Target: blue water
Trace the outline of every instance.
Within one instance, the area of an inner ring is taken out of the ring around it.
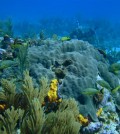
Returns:
[[[81,16],[88,19],[89,18],[93,19],[94,18],[101,18],[108,19],[111,21],[116,22],[120,21],[120,0],[1,0],[0,3],[0,19],[7,19],[5,18],[10,17],[14,20],[17,21],[26,20],[33,21],[37,21],[41,18],[52,17],[72,17]]]
[[[79,27],[87,27],[92,29],[95,33],[95,39],[92,43],[99,44],[101,48],[104,46],[109,48],[109,46],[120,47],[120,41],[119,37],[120,33],[120,0],[1,0],[0,3],[0,21],[2,21],[5,25],[4,21],[5,23],[10,17],[12,24],[12,29],[14,33],[14,36],[28,37],[32,37],[39,34],[41,32],[40,31],[44,30],[46,37],[52,37],[53,34],[56,34],[60,36],[69,36],[72,31]],[[86,39],[86,36],[84,40],[88,41],[92,39]],[[3,26],[3,30],[6,30],[5,26]],[[91,34],[90,35],[86,35],[87,37],[91,36]],[[0,24],[0,28],[1,30],[1,26]],[[82,39],[84,38],[80,38],[78,39]]]

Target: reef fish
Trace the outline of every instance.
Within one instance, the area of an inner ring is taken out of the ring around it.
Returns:
[[[61,41],[67,41],[71,40],[70,37],[65,37],[67,36],[63,37],[62,36]]]
[[[103,80],[97,80],[97,82],[100,86],[109,90],[111,90],[112,89],[109,84],[109,83]]]
[[[114,89],[112,91],[113,94],[117,92],[119,89],[120,91],[120,85],[118,86]]]
[[[82,93],[82,94],[87,95],[92,95],[96,94],[100,92],[100,90],[93,88],[87,88],[83,90]]]

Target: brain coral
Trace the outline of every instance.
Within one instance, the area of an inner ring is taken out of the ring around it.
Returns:
[[[90,101],[86,101],[92,99],[88,96],[87,99],[83,104],[81,97],[81,91],[86,88],[93,87],[95,87],[96,80],[98,73],[110,84],[111,83],[113,88],[114,86],[114,82],[117,78],[109,72],[108,71],[108,64],[107,62],[101,54],[91,45],[87,42],[86,42],[79,40],[74,40],[62,42],[55,43],[55,44],[49,40],[49,45],[44,45],[36,47],[34,46],[30,48],[29,49],[30,72],[36,81],[37,81],[38,78],[42,76],[46,76],[50,79],[55,78],[55,74],[53,70],[52,72],[51,66],[54,65],[55,61],[59,63],[61,63],[68,59],[72,60],[72,64],[71,64],[66,67],[65,68],[66,74],[63,80],[63,84],[61,90],[61,92],[64,96],[69,97],[73,97],[77,100],[79,101],[79,105],[83,114],[85,110],[86,114],[91,116],[92,119],[96,121],[97,119],[96,115],[96,111],[92,102],[92,100]],[[104,66],[106,68],[105,71],[106,76],[105,74],[104,76],[103,70]],[[86,97],[83,98],[86,99]]]

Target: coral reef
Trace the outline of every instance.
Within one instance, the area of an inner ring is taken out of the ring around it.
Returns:
[[[99,132],[100,128],[101,130],[102,124],[99,122],[92,123],[94,122],[91,123],[86,127],[83,128],[82,133],[89,134],[94,134],[98,132]]]
[[[94,106],[95,105],[91,103],[90,105],[86,104],[89,102],[87,102],[83,104],[80,98],[82,90],[86,88],[96,88],[96,78],[98,74],[99,73],[103,78],[105,80],[109,83],[111,87],[116,87],[117,84],[118,86],[118,80],[116,76],[109,72],[108,67],[109,67],[107,62],[101,54],[92,46],[88,43],[80,40],[76,40],[66,41],[62,43],[61,42],[56,44],[54,44],[52,40],[49,40],[49,47],[48,45],[44,45],[40,47],[34,47],[34,46],[29,49],[28,57],[30,62],[30,75],[32,75],[35,80],[38,81],[38,78],[42,76],[46,76],[50,79],[54,78],[57,75],[57,77],[63,79],[63,83],[61,89],[61,93],[64,94],[64,97],[72,97],[77,98],[75,99],[79,101],[79,105],[85,105],[85,109],[89,109],[90,106],[94,107]],[[95,109],[94,111],[95,107],[90,111],[86,110],[88,114],[88,111],[89,111],[90,115],[92,115],[93,120],[96,120]],[[61,66],[64,61],[68,59],[71,60],[73,64],[68,64],[68,66]],[[56,68],[60,68],[60,71],[54,72],[55,71],[50,68],[54,65],[59,67]],[[107,75],[103,75],[103,70],[100,68],[106,68],[106,70],[105,74],[107,73]],[[65,74],[63,78],[63,72],[64,72],[65,70]],[[55,61],[59,62],[57,63],[57,65]],[[58,76],[59,73],[60,76]],[[85,110],[80,110],[83,111]]]
[[[46,78],[41,78],[40,83],[40,88],[34,88],[33,82],[31,77],[29,76],[29,72],[25,70],[24,75],[24,79],[22,83],[21,89],[21,93],[17,93],[15,84],[11,81],[6,80],[2,80],[2,87],[3,91],[0,92],[0,102],[1,103],[1,101],[5,101],[5,103],[7,106],[4,110],[4,111],[0,109],[1,114],[0,117],[0,132],[3,133],[8,133],[13,134],[18,132],[19,130],[19,133],[27,133],[29,134],[34,133],[39,134],[46,133],[50,133],[50,134],[59,132],[64,134],[68,134],[71,132],[74,134],[78,133],[80,129],[81,124],[77,121],[77,117],[79,113],[79,110],[77,102],[73,99],[71,99],[65,100],[61,102],[56,110],[56,112],[53,111],[48,114],[45,113],[45,105],[44,107],[42,103],[43,103],[44,99],[49,93],[49,87]],[[54,85],[58,83],[59,82],[56,79],[52,80],[50,85],[50,89],[53,88],[57,89],[57,85]],[[0,105],[2,109],[3,107],[4,109],[4,104],[0,104]],[[15,105],[15,101],[17,101],[18,105]],[[20,98],[21,94],[22,92],[22,98],[21,96]]]
[[[44,133],[48,133],[52,134],[55,133],[68,134],[70,133],[77,134],[81,132],[86,134],[99,132],[101,133],[106,129],[107,123],[111,126],[112,122],[114,125],[114,129],[109,131],[113,132],[118,126],[119,120],[117,112],[119,112],[120,106],[119,98],[120,94],[119,88],[120,82],[119,77],[109,70],[110,65],[104,56],[100,52],[87,42],[79,40],[64,40],[66,41],[47,39],[42,39],[43,44],[39,46],[31,46],[24,50],[25,45],[19,49],[20,55],[19,64],[15,65],[13,64],[11,68],[10,67],[2,68],[1,73],[2,71],[1,78],[8,78],[1,80],[2,89],[0,92],[0,106],[1,120],[0,120],[2,125],[0,131],[14,133],[18,131],[21,133],[37,133],[39,134]],[[17,122],[13,129],[9,130],[4,126],[4,115],[7,110],[15,111],[19,109],[24,111],[22,116],[19,116],[19,111],[15,121]],[[18,75],[18,69],[21,68],[22,79],[19,79]],[[29,67],[26,66],[26,60],[30,61],[29,62]],[[24,71],[27,67],[30,71]],[[15,70],[16,74],[12,76]],[[114,120],[111,119],[115,116]],[[12,72],[12,75],[9,74]],[[14,69],[14,71],[10,71]],[[22,120],[18,118],[22,118]]]

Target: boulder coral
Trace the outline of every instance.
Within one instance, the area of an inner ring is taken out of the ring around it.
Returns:
[[[97,50],[91,45],[87,42],[81,41],[83,40],[79,40],[75,39],[77,40],[72,40],[63,42],[59,42],[55,45],[52,40],[47,40],[49,41],[49,45],[45,44],[39,47],[34,47],[29,48],[28,59],[29,57],[30,67],[30,73],[37,82],[38,78],[42,76],[46,76],[50,79],[52,79],[56,77],[55,72],[50,68],[52,67],[54,62],[57,61],[59,64],[59,60],[62,64],[65,60],[69,59],[73,62],[67,66],[65,66],[65,76],[61,79],[63,79],[63,83],[61,88],[61,92],[64,96],[65,98],[68,97],[72,97],[79,101],[79,105],[81,109],[82,112],[85,113],[84,111],[86,111],[86,114],[91,116],[92,120],[96,121],[97,120],[95,107],[89,95],[88,97],[91,103],[91,105],[88,105],[89,101],[85,101],[83,105],[82,101],[84,101],[80,97],[83,90],[83,89],[90,88],[95,88],[98,74],[106,81],[109,83],[112,88],[117,86],[118,84],[118,80],[117,76],[116,76],[110,72],[109,71],[109,66],[108,62],[101,53]],[[93,108],[94,109],[89,108],[92,106]],[[86,110],[85,110],[83,109],[88,109]]]

